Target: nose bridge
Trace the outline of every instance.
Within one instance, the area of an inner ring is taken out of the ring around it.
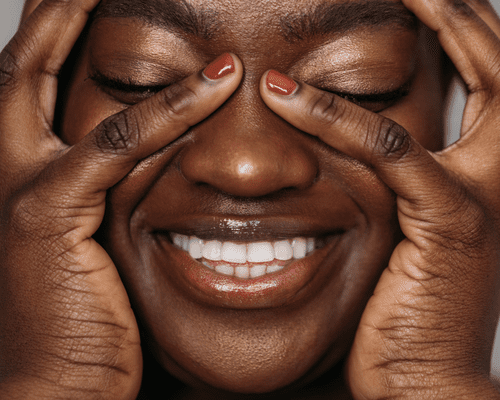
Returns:
[[[311,185],[316,177],[317,171],[315,156],[307,147],[304,135],[291,126],[267,108],[261,99],[257,88],[246,87],[240,88],[231,99],[206,120],[199,124],[193,131],[194,139],[183,153],[180,163],[181,172],[188,181],[195,184],[208,184],[228,194],[236,196],[252,197],[263,196],[287,188],[303,189]]]

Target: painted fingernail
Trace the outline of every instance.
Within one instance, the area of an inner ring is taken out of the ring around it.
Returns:
[[[234,61],[232,57],[229,53],[224,53],[212,62],[204,69],[203,73],[208,79],[215,80],[219,79],[232,73],[235,71],[235,66]]]
[[[271,91],[283,95],[290,95],[294,92],[297,87],[296,82],[290,78],[274,70],[270,70],[267,75],[266,82],[267,88]]]

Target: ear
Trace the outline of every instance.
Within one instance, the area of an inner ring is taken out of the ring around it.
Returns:
[[[22,14],[20,23],[22,24],[36,8],[42,1],[43,0],[26,0],[24,6]]]

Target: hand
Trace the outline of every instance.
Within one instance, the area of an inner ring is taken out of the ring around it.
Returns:
[[[106,191],[127,175],[137,163],[173,141],[190,127],[205,118],[219,107],[237,87],[242,75],[241,62],[234,56],[234,72],[217,80],[211,80],[201,73],[195,74],[148,99],[105,120],[75,146],[67,146],[52,132],[58,73],[98,0],[44,0],[0,55],[0,376],[0,398],[54,399],[63,398],[136,399],[143,369],[138,328],[126,293],[112,260],[92,237],[100,225],[104,215]]]
[[[500,398],[488,378],[491,348],[497,319],[500,248],[500,148],[498,144],[500,131],[500,21],[487,3],[479,1],[425,0],[402,0],[429,27],[437,32],[441,44],[461,75],[469,91],[463,122],[462,136],[458,143],[440,152],[432,153],[424,149],[404,128],[382,115],[369,112],[333,94],[324,92],[303,83],[289,96],[275,94],[266,88],[266,75],[261,79],[262,98],[272,110],[301,130],[317,137],[332,147],[364,163],[396,194],[399,225],[405,237],[395,249],[364,311],[349,357],[346,370],[348,384],[356,399],[400,399]]]

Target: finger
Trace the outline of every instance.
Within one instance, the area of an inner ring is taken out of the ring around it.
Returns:
[[[500,37],[500,19],[495,10],[491,4],[488,0],[478,0],[474,1],[470,1],[468,4],[477,14],[489,27],[496,35],[498,37]]]
[[[23,23],[33,12],[43,0],[25,0],[24,5],[21,16],[20,23]]]
[[[242,76],[243,68],[239,59],[233,54],[226,53],[217,59],[205,69],[205,73],[197,73],[176,84],[170,86],[150,98],[106,119],[82,140],[56,161],[52,163],[44,178],[43,194],[46,204],[54,203],[60,204],[60,199],[66,199],[65,208],[72,209],[88,209],[94,207],[103,207],[104,203],[105,191],[119,182],[141,160],[168,145],[187,130],[214,112],[232,93],[238,86]],[[218,79],[207,78],[207,74]],[[72,196],[68,200],[68,192]]]
[[[492,189],[500,177],[499,172],[498,126],[498,98],[500,83],[500,20],[487,0],[403,0],[406,6],[412,11],[427,25],[438,32],[440,42],[458,69],[470,92],[462,120],[461,139],[440,153],[440,162],[448,169],[463,177],[468,177],[468,181],[478,187],[487,187]],[[494,191],[489,190],[481,196],[491,197]]]
[[[43,134],[52,123],[57,91],[57,76],[63,64],[87,21],[89,12],[95,7],[99,0],[44,0],[23,24],[10,42],[0,54],[0,96],[2,100],[2,106],[0,110],[0,117],[9,127],[18,124],[19,114],[23,114],[26,125],[24,130],[23,141],[28,146],[38,139],[37,135]],[[19,129],[2,129],[2,135],[7,141],[14,136],[19,144]]]
[[[442,193],[448,179],[446,172],[427,150],[420,146],[404,128],[383,116],[368,111],[332,93],[325,92],[303,83],[297,83],[285,76],[274,71],[268,71],[262,78],[260,88],[263,100],[272,110],[299,129],[317,137],[330,146],[356,159],[373,168],[379,177],[399,196],[415,205],[435,207],[435,194]]]
[[[498,91],[500,86],[498,77],[500,73],[500,39],[475,10],[480,10],[483,17],[491,23],[494,29],[498,29],[498,22],[496,17],[483,0],[403,0],[404,5],[409,9],[425,24],[437,33],[441,45],[455,65],[471,93],[482,92],[488,93]],[[482,1],[486,5],[479,5]],[[476,3],[473,7],[469,4]]]

